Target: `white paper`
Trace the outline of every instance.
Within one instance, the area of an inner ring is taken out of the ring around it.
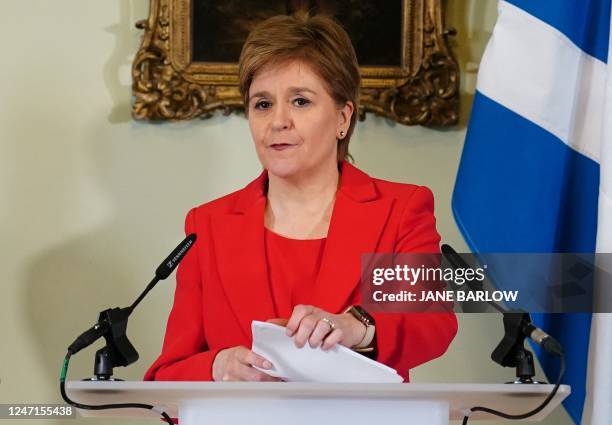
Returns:
[[[273,363],[273,369],[258,369],[272,376],[283,378],[288,381],[317,382],[386,383],[396,383],[403,382],[403,378],[393,369],[383,364],[370,359],[339,344],[326,352],[319,347],[313,349],[307,342],[303,348],[297,348],[292,337],[287,336],[285,327],[270,323],[253,321],[252,325],[253,343],[251,350]]]

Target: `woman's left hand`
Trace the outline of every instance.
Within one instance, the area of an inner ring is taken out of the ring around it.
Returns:
[[[311,305],[296,305],[291,316],[286,325],[286,331],[288,336],[293,336],[296,346],[299,348],[303,347],[307,342],[314,348],[321,346],[322,350],[327,350],[339,343],[349,348],[354,346],[361,342],[366,332],[366,326],[349,313],[343,314],[333,314]]]

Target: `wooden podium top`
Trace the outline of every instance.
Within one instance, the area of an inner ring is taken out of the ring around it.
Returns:
[[[242,400],[265,399],[333,399],[446,400],[450,404],[450,420],[458,420],[463,418],[463,410],[477,405],[484,406],[510,413],[523,413],[536,407],[552,391],[553,385],[531,384],[413,383],[374,384],[286,382],[193,382],[89,381],[68,381],[66,385],[68,396],[78,403],[92,404],[131,402],[137,402],[166,407],[170,416],[177,417],[178,405],[188,400],[207,399],[235,399],[237,404]],[[110,411],[79,411],[84,416],[145,417],[159,417],[156,413],[138,409],[118,409]],[[562,385],[547,407],[528,420],[541,421],[570,394],[570,386]],[[495,419],[490,415],[478,412],[471,415],[470,419]]]

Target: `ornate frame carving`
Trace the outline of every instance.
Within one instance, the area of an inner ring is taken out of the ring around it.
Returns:
[[[238,91],[237,64],[220,64],[191,61],[191,0],[150,0],[149,19],[137,22],[136,27],[144,30],[142,45],[136,55],[132,67],[133,89],[133,118],[139,120],[185,120],[210,117],[215,110],[221,109],[225,115],[244,108]],[[446,36],[454,34],[454,30],[444,30],[440,0],[402,0],[402,52],[399,67],[384,67],[362,66],[362,85],[360,119],[365,119],[365,112],[370,111],[403,124],[435,126],[456,124],[458,120],[459,100],[459,68],[446,42]]]

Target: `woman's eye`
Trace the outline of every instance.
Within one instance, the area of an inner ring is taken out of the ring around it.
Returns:
[[[270,102],[266,101],[257,101],[255,105],[255,109],[265,109],[269,108],[270,104]]]
[[[308,99],[302,98],[297,98],[292,102],[298,106],[305,106],[311,103]]]

